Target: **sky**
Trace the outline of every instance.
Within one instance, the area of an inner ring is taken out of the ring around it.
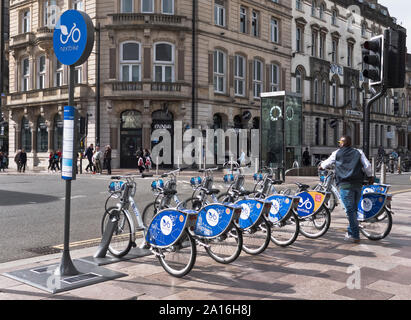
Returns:
[[[378,0],[378,3],[387,7],[390,14],[390,16],[397,18],[397,23],[407,29],[407,49],[408,53],[411,53],[411,14],[410,16],[411,8],[411,0]]]

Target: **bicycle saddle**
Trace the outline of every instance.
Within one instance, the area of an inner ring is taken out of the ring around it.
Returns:
[[[217,194],[221,191],[218,189],[209,189],[211,190],[207,190],[206,193],[206,194],[210,195],[213,194]]]
[[[304,184],[300,183],[296,182],[298,183],[295,183],[298,187],[300,190],[304,191],[309,189],[310,187],[311,186]]]
[[[285,181],[279,180],[273,180],[273,184],[283,184],[284,182]]]
[[[241,191],[239,191],[239,195],[241,196],[245,196],[249,195],[253,193],[253,191],[243,190]]]
[[[174,195],[177,194],[177,190],[164,190],[164,195],[168,195],[166,196],[170,195]]]

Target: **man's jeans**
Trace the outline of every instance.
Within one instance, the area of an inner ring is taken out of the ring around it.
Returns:
[[[360,239],[359,232],[359,226],[357,218],[357,211],[359,200],[360,202],[362,188],[360,187],[352,186],[351,188],[347,189],[340,188],[340,196],[345,209],[346,213],[349,223],[347,230],[348,234],[355,239]]]

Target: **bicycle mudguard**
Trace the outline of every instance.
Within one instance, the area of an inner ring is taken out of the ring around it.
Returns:
[[[258,222],[263,213],[266,217],[271,207],[271,202],[260,199],[242,199],[235,202],[235,204],[241,206],[242,210],[239,220],[239,225],[240,229],[246,229],[252,226]]]
[[[362,190],[362,194],[369,193],[379,193],[386,194],[388,191],[391,185],[379,184],[372,184],[374,185],[369,185],[363,186]]]
[[[268,197],[265,199],[271,203],[271,208],[269,213],[268,220],[274,223],[276,223],[288,216],[289,212],[293,209],[297,210],[298,205],[299,201],[299,197],[288,196],[275,194]]]
[[[204,206],[200,211],[199,210],[196,226],[193,233],[197,236],[209,238],[214,238],[226,232],[230,226],[233,220],[239,217],[241,213],[241,206],[237,206],[215,203]]]
[[[389,195],[380,193],[373,193],[369,192],[369,193],[362,194],[362,196],[358,204],[357,217],[359,221],[365,221],[375,217],[382,213],[384,211],[386,202]]]
[[[297,211],[298,216],[304,218],[312,215],[316,213],[318,209],[320,209],[322,205],[323,205],[326,199],[326,194],[320,192],[312,191],[306,191],[299,193],[296,195],[300,198],[298,206]]]
[[[146,237],[146,241],[150,244],[154,246],[159,248],[168,247],[172,245],[178,240],[185,229],[187,224],[188,219],[188,215],[186,212],[173,209],[165,209],[158,212],[154,217],[147,231]]]

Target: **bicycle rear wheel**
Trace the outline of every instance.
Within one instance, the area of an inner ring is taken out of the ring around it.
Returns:
[[[235,225],[228,231],[224,234],[213,239],[208,240],[205,249],[208,254],[216,261],[223,264],[227,264],[233,262],[238,258],[241,253],[242,248],[243,244],[243,239],[241,230]]]
[[[219,203],[232,203],[234,202],[234,198],[228,193],[223,193],[221,194],[216,198],[221,202]]]
[[[313,215],[305,218],[300,218],[299,224],[300,226],[300,231],[304,236],[308,238],[315,239],[320,237],[326,233],[329,228],[331,221],[331,217],[329,209],[324,205]]]
[[[259,225],[243,230],[242,234],[243,238],[243,243],[242,247],[243,251],[251,255],[256,255],[262,253],[268,246],[270,242],[271,230],[269,223],[264,219]]]
[[[168,248],[162,249],[158,249],[158,258],[160,263],[166,272],[175,277],[182,277],[189,273],[193,267],[195,263],[197,251],[196,250],[196,245],[195,241],[188,231],[189,230],[185,230],[180,238],[177,243],[172,246]]]
[[[295,213],[292,213],[288,218],[272,224],[271,229],[271,241],[275,244],[279,246],[284,247],[288,246],[295,242],[298,236],[300,228],[299,224],[299,220]]]
[[[113,233],[108,249],[111,254],[116,257],[122,257],[126,255],[130,250],[132,246],[132,232],[131,223],[127,215],[123,210],[119,211],[117,207],[111,207],[104,213],[101,226],[102,234],[103,236],[105,231],[110,220],[117,220],[117,226]]]
[[[359,223],[360,232],[366,237],[371,240],[380,240],[386,237],[390,233],[392,226],[392,215],[389,210],[385,210],[385,212],[376,217],[371,219],[364,222]]]
[[[145,207],[143,211],[142,216],[143,225],[147,228],[148,228],[155,215],[156,215],[159,210],[157,208],[158,204],[155,202],[151,202]]]

